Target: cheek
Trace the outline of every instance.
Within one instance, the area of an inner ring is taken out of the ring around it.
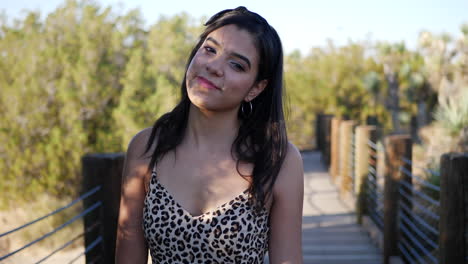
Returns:
[[[236,91],[236,93],[237,93],[243,96],[248,93],[248,92],[253,85],[254,83],[254,79],[246,76],[235,76],[234,74],[233,78],[230,78],[230,80],[226,80],[226,82],[229,82],[232,89]]]
[[[186,76],[185,76],[188,82],[188,80],[189,80],[192,75],[193,77],[194,64],[194,60],[193,58],[189,65],[186,72]]]
[[[199,51],[196,52],[189,65],[192,69],[196,69],[201,67],[201,65],[203,62],[203,57],[199,49]]]
[[[185,75],[186,79],[186,84],[188,85],[190,81],[191,81],[198,75],[202,72],[202,65],[200,59],[195,55],[193,59],[191,61],[188,67]]]

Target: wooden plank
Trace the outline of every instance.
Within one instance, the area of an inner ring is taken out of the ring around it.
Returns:
[[[337,264],[357,263],[362,264],[382,264],[382,258],[381,252],[373,242],[362,227],[356,224],[356,217],[351,208],[344,203],[340,198],[337,186],[333,185],[323,164],[319,162],[320,158],[318,153],[309,152],[303,154],[305,173],[304,207],[303,224],[303,255],[304,263]]]

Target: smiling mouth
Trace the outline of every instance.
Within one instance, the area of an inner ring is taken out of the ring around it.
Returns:
[[[220,90],[220,88],[218,87],[210,81],[203,77],[199,76],[196,78],[198,83],[202,86],[209,89],[213,89]]]

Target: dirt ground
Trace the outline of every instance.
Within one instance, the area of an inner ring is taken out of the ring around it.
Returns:
[[[2,264],[24,264],[35,263],[48,255],[65,243],[82,232],[82,221],[76,221],[75,223],[57,232],[38,243],[36,243],[1,261]],[[19,249],[49,232],[61,224],[53,221],[62,221],[50,217],[42,221],[38,222],[16,232],[0,237],[0,257]],[[0,234],[9,231],[40,216],[44,215],[43,211],[50,211],[48,210],[40,210],[31,204],[31,208],[13,208],[9,210],[0,211]],[[69,246],[59,251],[42,263],[49,264],[59,264],[68,263],[79,255],[84,251],[84,239],[81,237],[76,240]],[[79,264],[85,264],[85,257],[82,256],[72,263]],[[53,208],[59,207],[53,204]]]
[[[0,263],[5,264],[24,264],[35,263],[50,253],[46,248],[38,250],[36,249],[34,253],[30,253],[26,249],[24,253],[20,252],[5,260]],[[70,250],[58,252],[49,258],[42,263],[49,264],[61,264],[68,263],[79,255],[84,251],[83,247],[78,247]],[[73,264],[85,264],[85,258],[86,257],[82,256],[76,260]]]

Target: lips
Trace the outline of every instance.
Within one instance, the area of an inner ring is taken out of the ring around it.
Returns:
[[[197,76],[197,82],[202,86],[209,89],[213,89],[220,90],[220,88],[213,83],[207,79],[203,77],[199,76]]]

